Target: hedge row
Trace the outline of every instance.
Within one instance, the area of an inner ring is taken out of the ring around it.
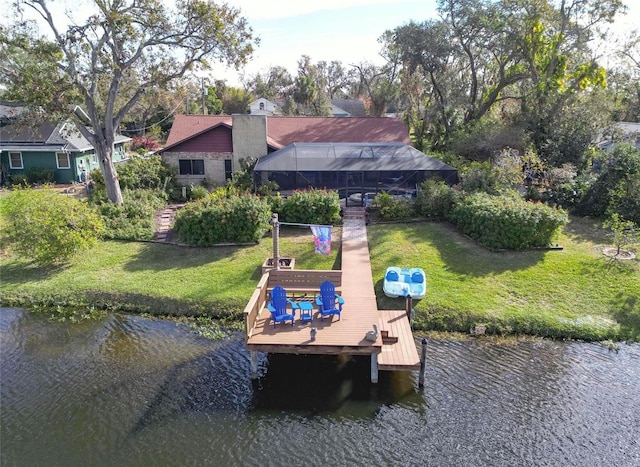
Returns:
[[[303,191],[296,191],[284,200],[278,196],[276,199],[271,199],[271,203],[273,211],[278,213],[280,222],[285,222],[315,224],[331,225],[340,221],[340,206],[338,193],[334,191],[311,189]]]
[[[550,246],[559,229],[568,222],[568,215],[563,209],[553,208],[545,204],[528,202],[517,196],[493,196],[483,193],[477,193],[466,197],[456,205],[451,213],[451,219],[456,225],[460,231],[482,244],[490,248],[515,250]]]
[[[256,196],[249,193],[240,194],[236,193],[227,194],[225,190],[221,189],[200,200],[189,203],[181,210],[177,212],[174,228],[179,238],[186,244],[203,247],[228,242],[240,243],[257,242],[261,239],[270,227],[271,211],[268,203]]]

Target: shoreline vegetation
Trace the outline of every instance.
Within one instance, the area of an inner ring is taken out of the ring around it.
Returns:
[[[467,334],[478,328],[490,335],[515,336],[520,335],[591,341],[640,341],[640,261],[615,261],[601,253],[611,243],[599,221],[572,217],[557,241],[562,249],[497,252],[487,250],[461,234],[447,222],[419,222],[396,224],[369,224],[368,229],[373,278],[379,309],[405,309],[405,300],[386,298],[382,290],[384,272],[387,266],[421,267],[427,272],[427,296],[412,303],[415,311],[414,331],[460,332]],[[145,242],[104,241],[62,267],[38,267],[5,251],[0,258],[0,305],[46,311],[87,310],[87,314],[102,310],[176,317],[194,317],[236,328],[242,328],[242,311],[260,277],[262,262],[272,256],[270,236],[254,245],[195,248]],[[297,269],[339,269],[341,228],[334,228],[332,253],[327,256],[314,254],[312,234],[306,229],[287,227],[281,229],[280,255],[295,258]]]

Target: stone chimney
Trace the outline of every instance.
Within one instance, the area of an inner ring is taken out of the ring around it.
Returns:
[[[235,114],[232,117],[232,136],[234,160],[233,167],[234,171],[239,169],[239,160],[249,158],[260,158],[268,154],[267,143],[267,115]]]

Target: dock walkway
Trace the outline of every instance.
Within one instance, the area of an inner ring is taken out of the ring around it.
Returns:
[[[269,312],[266,308],[268,281],[268,272],[264,274],[245,310],[246,330],[246,347],[252,351],[252,370],[257,373],[257,351],[275,353],[371,355],[372,365],[371,371],[372,381],[377,382],[377,370],[419,370],[420,362],[405,310],[378,312],[371,269],[364,211],[351,208],[345,213],[342,236],[342,268],[341,291],[345,302],[340,319],[334,317],[321,320],[316,311],[312,322],[302,322],[297,318],[293,324],[279,324],[274,328]],[[368,331],[372,331],[375,323],[380,331],[387,331],[389,336],[383,340],[381,332],[374,343],[365,338]],[[312,294],[297,300],[314,300]],[[312,340],[311,328],[315,328],[315,336]]]

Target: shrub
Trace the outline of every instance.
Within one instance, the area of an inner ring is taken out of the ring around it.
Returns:
[[[134,136],[130,144],[130,150],[137,152],[141,150],[145,153],[155,151],[161,148],[160,143],[153,138],[145,136]]]
[[[203,186],[193,186],[193,184],[190,188],[190,199],[192,200],[196,200],[205,198],[209,193],[209,191]]]
[[[415,209],[418,214],[432,220],[443,220],[448,218],[450,212],[458,199],[458,192],[440,180],[426,180],[421,184],[417,194],[416,204]]]
[[[546,247],[550,245],[559,228],[568,222],[568,217],[565,211],[539,203],[528,202],[516,195],[491,196],[483,193],[479,193],[468,196],[455,206],[452,212],[451,219],[464,234],[468,235],[480,243],[490,248],[507,249],[520,249],[540,247]]]
[[[40,184],[51,184],[55,182],[55,172],[53,169],[41,168],[31,168],[26,170],[25,169],[25,174],[26,182],[31,185]]]
[[[135,189],[142,188],[167,190],[167,184],[173,180],[175,175],[175,169],[165,164],[159,156],[153,156],[146,158],[134,156],[128,162],[117,165],[117,171],[121,189]]]
[[[11,185],[14,186],[28,186],[29,184],[27,180],[27,177],[23,174],[12,174],[10,175]]]
[[[379,210],[380,218],[384,220],[406,220],[412,217],[414,209],[412,200],[402,197],[397,197],[386,192],[382,191],[377,194],[373,203]]]
[[[106,227],[104,237],[113,239],[146,240],[153,238],[155,234],[155,211],[166,205],[167,195],[159,190],[149,190],[139,189],[137,190],[123,190],[124,205],[117,205],[107,200],[103,192],[97,193],[91,197],[91,202],[96,205]]]
[[[120,187],[123,191],[127,189],[157,189],[168,192],[173,188],[173,182],[175,174],[175,168],[166,165],[159,156],[143,157],[135,156],[124,163],[118,164],[116,168],[120,185]],[[104,180],[102,172],[97,168],[91,172],[91,178],[95,184],[97,191],[104,187]]]
[[[461,184],[462,190],[468,193],[481,192],[492,194],[498,194],[500,190],[500,172],[498,168],[493,166],[488,162],[474,162],[465,168],[461,174]]]
[[[99,216],[85,202],[59,194],[49,188],[37,189],[24,188],[12,190],[3,204],[3,216],[5,217],[6,237],[13,246],[18,254],[39,264],[52,264],[66,261],[78,253],[95,245],[104,227]]]
[[[604,222],[603,227],[608,228],[613,239],[613,244],[617,250],[616,255],[619,255],[622,249],[629,245],[632,245],[640,241],[640,231],[635,223],[631,221],[628,221],[622,218],[615,212],[611,217]]]
[[[593,182],[592,178],[588,174],[582,175],[577,175],[575,167],[570,164],[565,164],[559,168],[550,168],[548,171],[549,184],[547,189],[541,194],[541,200],[550,204],[560,206],[564,208],[571,208],[577,204],[584,195]]]
[[[620,144],[611,152],[602,164],[600,175],[574,209],[576,215],[602,217],[615,213],[619,214],[627,220],[640,224],[640,150],[629,145]]]
[[[280,216],[280,221],[285,222],[332,225],[340,220],[340,206],[338,193],[334,191],[311,189],[310,190],[296,191],[282,202],[281,210],[278,212]]]
[[[249,193],[228,193],[223,188],[200,200],[188,203],[185,208],[177,212],[174,228],[181,240],[190,245],[199,246],[210,246],[224,242],[244,243],[251,242],[258,242],[269,229],[271,214],[268,203]]]

